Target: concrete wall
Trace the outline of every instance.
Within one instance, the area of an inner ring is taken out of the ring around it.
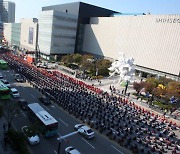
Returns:
[[[180,70],[180,22],[180,15],[144,15],[140,16],[126,16],[110,17],[106,17],[92,18],[92,24],[86,25],[85,30],[83,47],[83,51],[116,59],[119,57],[119,52],[125,53],[126,57],[133,57],[137,65],[156,70],[169,73],[171,74],[178,75]]]
[[[38,25],[38,20],[35,18],[31,18],[33,19],[21,19],[21,34],[20,47],[23,48],[28,49],[26,50],[35,51],[36,49],[37,39],[38,35],[37,37]]]
[[[4,37],[6,41],[8,44],[9,45],[11,45],[11,23],[4,23],[4,30],[3,28]]]

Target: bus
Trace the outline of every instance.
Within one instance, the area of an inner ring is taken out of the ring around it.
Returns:
[[[51,137],[57,134],[58,125],[58,121],[53,117],[41,106],[37,103],[31,103],[33,104],[28,104],[27,109],[27,114],[29,119],[33,125],[37,127],[37,128],[40,132],[40,133],[46,137]]]
[[[10,99],[10,90],[1,80],[0,82],[0,98],[1,100]]]
[[[0,60],[0,69],[7,69],[8,67],[8,63],[5,61],[1,59]]]

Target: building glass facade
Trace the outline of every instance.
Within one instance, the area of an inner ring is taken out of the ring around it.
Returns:
[[[19,23],[12,23],[11,32],[11,44],[14,46],[18,46],[19,47],[20,46],[20,42],[21,30],[21,24]]]

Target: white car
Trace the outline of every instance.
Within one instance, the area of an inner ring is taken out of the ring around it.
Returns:
[[[32,128],[31,128],[27,126],[23,126],[21,129],[24,134],[27,138],[29,143],[31,144],[29,145],[34,145],[39,143],[40,142],[40,138],[39,137]]]
[[[19,98],[20,96],[20,95],[16,88],[11,88],[10,91],[10,93],[13,98]]]
[[[77,130],[79,130],[77,131],[88,139],[93,138],[95,134],[89,127],[82,124],[77,124],[73,127]]]
[[[68,154],[81,154],[78,150],[71,146],[69,148],[68,146],[65,150],[65,153]]]
[[[1,80],[4,84],[6,86],[9,88],[11,87],[10,83],[6,80]]]

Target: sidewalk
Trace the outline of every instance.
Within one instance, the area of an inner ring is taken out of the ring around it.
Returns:
[[[4,140],[4,135],[5,131],[4,130],[3,125],[6,124],[6,131],[7,129],[7,123],[5,118],[3,117],[1,117],[0,120],[0,154],[14,154],[14,153],[11,148],[9,144],[6,143],[5,145]]]

